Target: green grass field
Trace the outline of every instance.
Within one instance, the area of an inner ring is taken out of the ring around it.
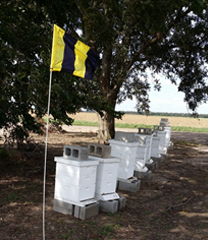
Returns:
[[[172,131],[176,131],[191,132],[197,132],[208,133],[208,128],[199,128],[193,127],[177,126],[173,126],[171,127]],[[137,129],[141,127],[148,128],[153,128],[153,125],[140,124],[124,123],[115,123],[115,127],[118,128],[130,128]],[[73,125],[86,126],[98,126],[98,123],[96,122],[83,121],[75,120],[73,124]]]

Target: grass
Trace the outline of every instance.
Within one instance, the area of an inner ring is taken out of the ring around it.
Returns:
[[[194,127],[176,126],[172,126],[171,129],[173,131],[191,132],[195,132],[208,133],[208,128],[198,128]],[[115,123],[115,127],[118,128],[126,128],[137,129],[141,127],[146,128],[153,128],[153,125],[140,124],[126,123]],[[98,123],[97,122],[93,122],[85,121],[75,120],[73,123],[73,125],[84,126],[94,126],[98,127]]]

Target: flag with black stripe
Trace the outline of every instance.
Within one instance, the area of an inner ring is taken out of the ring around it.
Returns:
[[[56,25],[54,25],[53,44],[52,48],[51,67],[51,71],[64,71],[80,77],[88,79],[92,79],[94,72],[96,68],[99,57],[90,47],[78,40],[77,40],[67,33],[62,29]]]

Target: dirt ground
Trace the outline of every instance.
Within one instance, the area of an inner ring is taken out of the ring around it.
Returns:
[[[65,133],[50,133],[48,140],[48,152],[46,186],[46,202],[45,221],[46,239],[69,239],[73,240],[108,239],[132,239],[139,240],[143,239],[152,240],[195,240],[208,238],[208,134],[200,133],[190,133],[172,132],[171,139],[174,144],[174,148],[168,151],[168,158],[164,159],[157,170],[153,171],[151,180],[142,180],[140,189],[137,193],[133,193],[117,190],[118,195],[126,197],[126,205],[124,209],[114,214],[100,212],[97,216],[83,221],[72,216],[58,213],[53,211],[53,203],[55,179],[55,167],[54,156],[61,156],[64,144],[87,146],[88,142],[97,142],[95,127],[77,127],[67,128]],[[33,239],[38,240],[42,239],[42,212],[43,190],[44,148],[45,136],[31,135],[33,142],[20,151],[10,149],[9,155],[0,155],[0,240],[17,239],[24,240]],[[121,131],[134,131],[129,129]]]

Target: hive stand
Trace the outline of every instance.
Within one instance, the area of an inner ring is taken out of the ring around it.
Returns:
[[[85,220],[94,216],[98,215],[99,211],[99,203],[98,201],[91,203],[85,204],[84,206],[80,206],[73,204],[72,203],[63,201],[58,199],[54,199],[54,202],[53,207],[54,211],[65,214],[72,215],[77,218],[81,218],[79,219]]]

